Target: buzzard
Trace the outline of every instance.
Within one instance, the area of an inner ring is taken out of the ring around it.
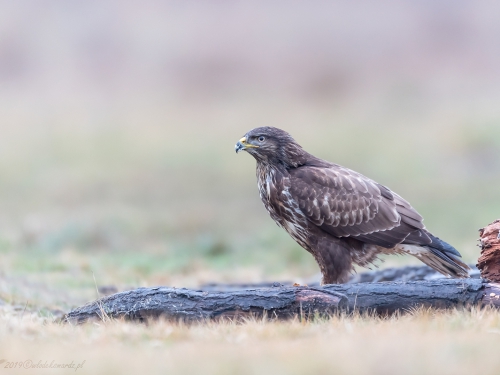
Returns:
[[[424,228],[422,216],[404,199],[388,188],[352,170],[318,158],[308,153],[285,131],[272,127],[260,127],[251,130],[235,144],[236,153],[243,150],[256,158],[258,187],[263,204],[274,221],[287,232],[296,242],[313,255],[321,270],[323,284],[343,283],[347,281],[354,265],[366,266],[374,262],[379,254],[411,254],[442,274],[456,278],[468,278],[468,266],[460,260],[461,255],[454,247],[436,237]]]

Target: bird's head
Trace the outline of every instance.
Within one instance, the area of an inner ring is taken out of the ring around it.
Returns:
[[[273,164],[280,164],[286,167],[295,167],[301,164],[304,155],[307,154],[297,142],[292,137],[289,133],[280,129],[273,127],[259,127],[249,131],[236,143],[235,148],[236,153],[241,151],[245,151],[252,155],[258,162]]]

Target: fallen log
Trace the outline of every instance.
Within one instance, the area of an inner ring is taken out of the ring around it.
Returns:
[[[224,318],[237,318],[266,315],[275,319],[283,319],[299,316],[309,317],[313,314],[326,315],[346,310],[348,306],[348,300],[346,296],[333,290],[305,287],[284,287],[278,286],[273,288],[255,289],[232,292],[211,292],[163,287],[147,288],[141,288],[111,295],[72,311],[65,316],[64,320],[71,323],[81,323],[91,319],[123,318],[142,321],[154,318],[162,317],[166,319],[187,321],[219,319]]]
[[[195,321],[225,318],[258,317],[266,316],[272,319],[285,319],[298,316],[306,317],[328,315],[343,311],[374,312],[378,314],[391,314],[398,311],[407,312],[419,307],[430,307],[438,309],[455,308],[488,304],[500,308],[500,284],[491,284],[478,279],[446,279],[440,280],[381,283],[366,283],[335,285],[327,285],[321,288],[276,286],[276,287],[227,292],[210,292],[162,287],[144,288],[118,293],[76,309],[66,315],[65,321],[72,323],[81,323],[91,319],[122,318],[143,321],[148,319],[162,317],[169,320]]]
[[[142,288],[114,294],[73,310],[64,317],[64,321],[72,323],[81,323],[91,319],[122,318],[141,321],[161,317],[171,320],[198,321],[255,316],[259,317],[266,316],[271,319],[285,319],[298,316],[308,318],[312,316],[330,315],[340,312],[371,312],[382,314],[404,313],[420,307],[428,307],[437,309],[458,308],[470,306],[489,306],[500,308],[500,282],[500,275],[498,266],[500,251],[500,221],[496,221],[480,231],[482,252],[478,267],[489,278],[447,279],[433,278],[415,281],[361,282],[338,285],[326,285],[322,287],[298,286],[286,286],[276,282],[269,287],[219,291],[179,289],[166,287]],[[396,271],[390,271],[390,275],[401,275]],[[427,270],[419,274],[427,274]]]
[[[372,312],[382,315],[392,314],[396,312],[407,312],[420,307],[428,307],[438,309],[458,308],[463,307],[489,304],[500,308],[500,299],[494,297],[500,295],[500,284],[492,284],[484,282],[480,279],[440,279],[438,280],[399,282],[367,283],[336,285],[326,285],[323,289],[344,293],[348,298],[349,311]]]

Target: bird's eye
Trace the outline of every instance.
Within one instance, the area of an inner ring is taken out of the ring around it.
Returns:
[[[259,138],[258,136],[258,141],[261,142],[262,142],[266,139],[265,138],[264,136],[260,136]]]

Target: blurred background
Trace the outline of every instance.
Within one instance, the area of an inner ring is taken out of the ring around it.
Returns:
[[[267,125],[286,129],[312,154],[357,170],[400,193],[425,217],[427,228],[455,246],[469,263],[477,261],[477,229],[500,217],[500,5],[495,2],[444,1],[259,1],[18,1],[0,0],[0,301],[38,306],[39,310],[63,309],[96,298],[96,287],[106,286],[120,290],[131,287],[161,285],[193,287],[205,282],[253,282],[265,280],[306,280],[319,272],[314,260],[269,219],[257,193],[254,160],[247,154],[234,154],[234,143],[250,128]],[[419,263],[410,257],[390,257],[381,266]]]

